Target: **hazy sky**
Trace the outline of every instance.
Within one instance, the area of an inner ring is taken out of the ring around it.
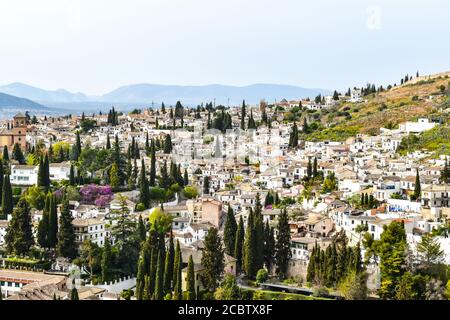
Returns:
[[[450,70],[450,18],[450,1],[438,0],[387,0],[383,1],[349,0],[316,0],[312,1],[292,0],[21,0],[0,0],[0,85],[12,82],[22,82],[48,89],[66,88],[71,91],[82,91],[88,94],[103,94],[125,84],[147,83],[193,85],[217,83],[235,85],[245,85],[255,83],[278,83],[330,89],[342,89],[352,85],[362,85],[369,81],[379,84],[392,83],[407,73],[431,73]]]

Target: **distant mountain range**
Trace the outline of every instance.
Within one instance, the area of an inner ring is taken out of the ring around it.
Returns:
[[[5,86],[0,86],[0,91],[7,94],[36,101],[48,106],[79,110],[89,106],[91,107],[97,103],[101,106],[111,104],[140,104],[148,106],[153,102],[158,105],[162,102],[173,105],[179,99],[183,104],[194,106],[202,102],[216,101],[216,104],[239,104],[245,99],[247,103],[257,103],[262,99],[271,102],[285,98],[289,100],[310,97],[314,97],[318,94],[329,94],[329,90],[317,89],[311,89],[287,85],[265,84],[256,84],[242,87],[222,85],[184,86],[172,85],[138,84],[121,87],[101,96],[89,97],[82,93],[72,93],[63,89],[50,91],[19,83],[13,83]]]
[[[17,108],[21,108],[35,110],[39,110],[48,109],[45,106],[25,98],[21,98],[0,92],[0,107],[3,108],[10,108],[12,109]]]

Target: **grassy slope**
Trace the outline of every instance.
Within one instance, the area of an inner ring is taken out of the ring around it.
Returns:
[[[372,134],[378,134],[380,127],[384,127],[389,123],[394,126],[402,122],[415,119],[421,116],[441,116],[439,109],[444,105],[444,107],[449,107],[448,98],[436,97],[431,101],[427,99],[430,95],[438,94],[438,87],[443,84],[448,90],[450,81],[450,72],[443,74],[430,76],[431,81],[426,77],[415,79],[402,86],[397,86],[390,90],[382,92],[378,94],[373,94],[366,97],[367,102],[355,104],[355,103],[342,102],[330,113],[321,117],[321,122],[325,127],[331,126],[323,130],[320,130],[308,135],[308,139],[321,140],[329,139],[332,140],[344,140],[349,137],[353,136],[357,133]],[[338,116],[338,112],[346,112],[351,115],[351,120],[343,116]],[[418,97],[417,101],[412,100],[414,96]]]

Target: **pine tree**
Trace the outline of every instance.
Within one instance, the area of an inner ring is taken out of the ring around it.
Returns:
[[[236,237],[237,225],[234,214],[233,209],[229,205],[228,209],[226,221],[224,229],[224,238],[225,252],[229,255],[233,256],[235,247]]]
[[[110,281],[111,279],[111,275],[112,257],[111,244],[109,239],[108,236],[105,240],[105,241],[102,254],[101,265],[101,271],[102,281],[105,283]]]
[[[282,280],[286,275],[289,261],[292,255],[291,248],[291,238],[288,220],[287,210],[285,208],[281,213],[279,217],[278,224],[278,233],[277,237],[275,258],[278,270],[277,272]]]
[[[10,221],[6,231],[5,238],[6,247],[8,252],[19,256],[27,254],[30,250],[34,243],[34,239],[32,229],[32,224],[30,212],[30,209],[26,200],[22,197],[19,201],[17,205],[12,214],[12,218]]]
[[[195,300],[196,295],[195,284],[195,280],[194,265],[192,255],[190,255],[189,258],[187,269],[187,280],[186,278],[187,288],[186,299],[189,300]]]
[[[175,249],[174,270],[173,279],[174,287],[174,291],[173,300],[182,300],[182,271],[181,273],[182,267],[182,256],[179,242],[177,239],[176,251]]]
[[[236,233],[234,251],[234,255],[233,255],[236,259],[236,268],[237,273],[241,272],[243,265],[243,249],[245,234],[244,225],[242,216],[241,215]]]
[[[73,223],[72,224],[73,218],[70,209],[69,205],[69,201],[66,197],[62,202],[59,223],[57,251],[58,255],[62,257],[66,257],[70,259],[75,258],[77,254],[77,250],[75,242],[76,238]]]
[[[9,175],[5,175],[2,188],[1,217],[2,220],[6,220],[8,215],[12,214],[14,206],[13,202],[12,187],[11,189],[10,179]]]
[[[222,246],[221,238],[218,234],[218,230],[214,227],[211,227],[208,232],[205,238],[204,243],[204,248],[202,253],[201,264],[204,269],[201,275],[201,280],[204,287],[211,292],[215,291],[219,284],[219,280],[223,274],[224,268],[224,250]]]

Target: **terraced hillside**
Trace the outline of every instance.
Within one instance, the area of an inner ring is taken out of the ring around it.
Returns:
[[[449,117],[450,105],[450,72],[429,76],[420,77],[412,80],[403,85],[368,95],[362,98],[366,101],[359,103],[353,103],[341,101],[338,105],[320,111],[308,112],[307,116],[312,128],[311,132],[304,137],[309,140],[323,140],[328,139],[341,141],[358,133],[369,134],[373,135],[378,134],[380,127],[395,128],[399,123],[425,116],[432,119],[446,122]]]

